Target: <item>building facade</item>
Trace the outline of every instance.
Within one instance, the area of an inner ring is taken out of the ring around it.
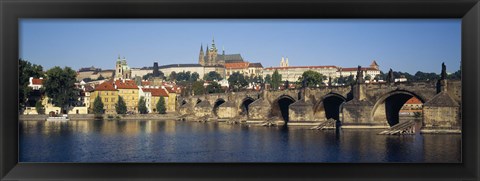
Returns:
[[[127,111],[136,113],[138,109],[139,93],[139,88],[136,84],[134,80],[129,80],[121,79],[115,81],[115,84],[118,91],[118,95],[122,97],[125,102],[127,107]]]
[[[327,66],[289,66],[288,57],[286,60],[282,57],[279,67],[269,67],[263,69],[263,76],[269,75],[271,76],[277,70],[281,76],[282,74],[282,81],[297,82],[304,72],[309,70],[317,72],[327,77],[327,79],[325,79],[325,83],[328,82],[328,77],[331,77],[332,79],[340,77],[340,76],[347,77],[351,75],[356,77],[358,67],[352,68],[344,68],[336,66],[331,65]],[[375,76],[380,74],[379,66],[374,60],[371,65],[367,67],[362,67],[361,70],[364,71],[364,79],[368,74],[372,80]]]
[[[97,96],[100,97],[104,105],[104,113],[107,114],[116,114],[115,104],[117,103],[118,99],[118,91],[113,81],[112,80],[110,81],[106,81],[96,86],[94,90],[91,92],[90,97],[90,110],[93,110],[94,104],[94,102]]]

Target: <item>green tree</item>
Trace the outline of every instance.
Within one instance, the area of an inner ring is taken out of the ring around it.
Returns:
[[[163,96],[162,95],[156,105],[157,111],[157,112],[161,114],[165,114],[166,112],[165,100]]]
[[[412,80],[415,81],[424,81],[437,80],[441,77],[437,74],[432,72],[433,73],[428,73],[420,71],[417,71],[413,77]]]
[[[45,114],[45,110],[41,100],[38,100],[36,103],[35,107],[38,114]]]
[[[127,112],[127,107],[125,102],[122,96],[118,96],[118,101],[115,105],[115,107],[117,114],[126,114]]]
[[[197,82],[193,82],[192,87],[192,88],[194,95],[200,95],[205,94],[204,82],[202,81],[195,81]]]
[[[461,79],[461,70],[459,70],[453,73],[448,75],[448,79],[459,80]]]
[[[307,71],[306,70],[298,80],[299,82],[306,81],[306,86],[311,87],[316,87],[323,84],[323,80],[326,79],[326,76],[323,75],[318,72],[310,70]]]
[[[138,104],[138,109],[141,115],[142,114],[147,114],[148,112],[148,110],[146,106],[146,102],[144,97],[142,96],[141,96],[139,101]]]
[[[154,77],[154,74],[152,73],[147,73],[147,74],[142,76],[142,80],[148,80],[153,77]]]
[[[211,71],[207,74],[205,74],[203,79],[207,81],[216,81],[214,80],[218,81],[222,80],[222,78],[220,74],[215,71]]]
[[[178,81],[190,81],[191,79],[191,72],[189,71],[185,72],[182,72],[176,73],[176,77],[175,80]]]
[[[50,98],[55,106],[61,107],[62,110],[65,110],[69,105],[73,105],[77,100],[78,95],[79,91],[75,86],[76,78],[76,72],[69,67],[65,67],[64,70],[57,66],[55,66],[47,71],[46,74],[47,78],[44,82],[45,90],[46,95]]]
[[[163,79],[165,79],[164,73],[162,71],[158,71],[157,75],[154,73],[147,73],[146,75],[142,76],[142,79],[145,80],[150,80],[148,79],[153,78],[157,77]]]
[[[223,92],[222,87],[221,89],[221,85],[216,82],[211,82],[206,88],[207,93],[219,93]]]
[[[277,90],[279,87],[282,81],[282,76],[283,75],[279,74],[278,70],[275,70],[273,74],[272,73],[271,87],[275,90]]]
[[[169,76],[169,80],[172,81],[176,81],[177,75],[178,74],[174,71],[172,71]]]
[[[270,74],[267,74],[265,77],[265,83],[270,84],[272,83],[272,79]]]
[[[19,59],[19,104],[20,108],[24,108],[26,105],[27,99],[30,95],[33,90],[29,87],[28,88],[29,83],[29,79],[30,77],[37,78],[44,77],[43,67],[39,65],[33,64],[25,60],[21,59]]]
[[[350,85],[355,83],[355,77],[352,75],[347,76],[349,77],[345,77],[341,76],[338,78],[336,80],[337,83],[343,85]]]
[[[228,79],[229,85],[233,90],[238,91],[243,88],[247,86],[248,84],[248,83],[244,76],[238,72],[234,72]]]
[[[191,82],[196,81],[199,79],[199,74],[197,72],[193,72],[190,77],[190,81],[193,81]]]
[[[93,113],[96,114],[104,114],[104,105],[100,97],[101,96],[97,96],[94,101],[93,106]]]

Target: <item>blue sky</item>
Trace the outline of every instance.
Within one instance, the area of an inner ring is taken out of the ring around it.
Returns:
[[[226,54],[240,53],[246,61],[263,63],[263,67],[278,66],[282,56],[288,57],[290,65],[335,65],[345,67],[367,66],[375,59],[385,73],[390,68],[396,71],[404,71],[412,73],[419,71],[440,73],[442,61],[446,63],[448,72],[453,72],[459,69],[461,57],[461,19],[388,20],[372,19],[368,20],[338,19],[316,20],[243,20],[212,19],[208,20],[168,19],[114,19],[21,19],[20,24],[20,57],[36,64],[40,64],[46,69],[56,66],[69,66],[76,70],[82,67],[96,66],[105,69],[113,69],[118,55],[125,57],[131,67],[152,66],[155,60],[161,65],[176,63],[197,63],[200,45],[211,44],[213,36],[219,52],[224,46]]]

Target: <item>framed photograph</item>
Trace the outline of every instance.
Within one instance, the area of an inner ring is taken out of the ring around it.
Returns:
[[[2,180],[203,180],[207,179],[228,180],[276,179],[291,180],[305,179],[320,180],[438,180],[478,180],[478,91],[480,4],[476,1],[329,1],[314,0],[301,2],[281,1],[178,1],[1,1],[0,113],[1,147],[0,175]]]

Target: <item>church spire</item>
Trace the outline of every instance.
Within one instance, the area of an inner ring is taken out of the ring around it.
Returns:
[[[212,36],[212,49],[216,49],[215,48],[214,36]]]
[[[200,51],[203,52],[203,43],[201,43],[201,46]]]

